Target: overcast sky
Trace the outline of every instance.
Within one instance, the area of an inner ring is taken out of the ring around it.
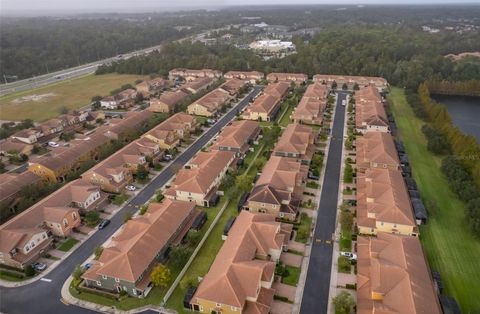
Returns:
[[[36,13],[40,15],[51,12],[64,13],[105,12],[138,12],[154,10],[160,11],[176,9],[197,8],[216,8],[228,6],[245,5],[300,4],[410,4],[465,3],[480,4],[480,0],[373,0],[339,0],[335,1],[331,0],[177,0],[173,1],[161,0],[0,0],[0,10],[2,14],[20,14],[24,13],[30,15]]]

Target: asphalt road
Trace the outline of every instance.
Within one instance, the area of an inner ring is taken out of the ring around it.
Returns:
[[[148,54],[155,50],[160,50],[161,46],[160,45],[124,54],[120,58],[116,56],[80,66],[54,72],[27,79],[0,85],[0,96],[1,96],[16,92],[24,91],[35,88],[72,79],[81,76],[94,73],[100,65],[111,63],[111,62],[129,58],[138,55]]]
[[[176,158],[175,162],[164,168],[163,172],[153,180],[121,209],[111,220],[111,224],[104,229],[95,233],[59,265],[46,276],[52,282],[47,282],[39,280],[28,285],[15,288],[0,288],[0,312],[7,314],[62,313],[72,314],[93,312],[73,305],[68,306],[60,302],[62,285],[70,275],[76,265],[81,264],[91,255],[95,247],[102,244],[123,224],[126,211],[134,212],[139,209],[134,206],[145,204],[154,194],[157,190],[170,180],[174,173],[172,169],[174,164],[184,165],[188,161],[224,127],[235,117],[236,113],[248,105],[249,100],[261,91],[261,86],[255,86],[251,93],[232,110],[223,116],[194,143]]]
[[[346,99],[346,93],[339,93],[337,100],[331,140],[328,154],[322,191],[314,235],[312,241],[312,247],[309,264],[300,311],[301,314],[322,314],[327,313],[329,298],[330,280],[332,264],[333,244],[333,235],[335,231],[335,227],[339,188],[340,172],[342,160],[343,137],[345,114],[345,106],[342,106],[342,100]]]

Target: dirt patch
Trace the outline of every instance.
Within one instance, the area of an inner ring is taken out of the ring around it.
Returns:
[[[58,95],[54,93],[47,93],[45,94],[34,94],[20,97],[15,99],[11,101],[11,103],[16,104],[20,104],[26,102],[32,102],[30,101],[37,102],[44,102],[49,98],[56,96]]]

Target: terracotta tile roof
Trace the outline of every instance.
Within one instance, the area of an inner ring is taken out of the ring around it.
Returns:
[[[216,111],[217,110],[221,108],[230,98],[230,97],[229,93],[221,88],[218,88],[214,90],[205,95],[196,101],[191,105],[193,105],[197,104],[207,108],[210,112]]]
[[[362,128],[369,125],[378,126],[389,127],[388,119],[383,105],[382,97],[374,86],[368,86],[361,89],[355,93],[356,109],[355,111],[356,125],[357,128]]]
[[[130,282],[136,283],[144,272],[149,266],[157,254],[168,246],[175,234],[180,229],[182,224],[194,211],[195,207],[194,203],[178,201],[174,201],[167,199],[160,203],[150,203],[148,210],[143,216],[136,217],[128,221],[123,227],[120,232],[113,237],[110,245],[104,249],[95,266],[90,269],[85,273],[84,277],[89,278],[98,278],[103,275],[113,278],[116,278]]]
[[[282,81],[288,81],[303,82],[308,80],[308,76],[306,74],[300,73],[269,73],[267,76],[267,80],[272,81],[277,81],[275,80]]]
[[[297,121],[298,120],[311,120],[317,124],[321,124],[323,120],[323,113],[326,107],[326,100],[318,100],[314,98],[303,97],[295,109],[292,115],[293,120]]]
[[[0,143],[0,151],[4,152],[8,152],[13,151],[21,152],[30,144],[27,144],[16,139],[13,139],[9,138],[1,142]]]
[[[256,71],[230,71],[224,74],[224,78],[230,79],[232,78],[252,80],[252,79],[256,80],[261,79],[264,77],[264,73]]]
[[[391,135],[383,132],[369,132],[364,135],[357,138],[356,142],[357,150],[357,165],[364,167],[371,167],[371,163],[386,164],[395,167],[399,167],[399,158]]]
[[[231,164],[234,159],[234,153],[227,151],[220,151],[214,150],[209,152],[201,152],[188,163],[192,167],[189,169],[183,168],[178,172],[171,190],[174,191],[184,191],[194,193],[207,194],[211,189],[214,182],[223,169],[227,168]]]
[[[204,88],[209,85],[212,84],[213,80],[213,78],[209,77],[200,77],[192,81],[186,83],[181,86],[182,89],[185,90],[191,90],[189,89],[196,91],[200,89]]]
[[[176,68],[169,71],[169,76],[184,76],[205,77],[220,77],[222,76],[222,72],[217,70],[207,69],[199,69],[201,70],[194,69]]]
[[[248,200],[263,203],[274,204],[278,205],[285,204],[289,204],[295,199],[301,196],[300,188],[305,180],[307,169],[298,162],[293,159],[285,157],[271,156],[265,165],[260,176],[256,182]]]
[[[357,76],[332,75],[315,74],[312,79],[316,82],[321,82],[323,81],[328,82],[332,82],[334,81],[344,83],[342,82],[355,83],[355,82],[361,85],[366,85],[373,84],[379,86],[387,86],[388,82],[384,78],[380,77]]]
[[[401,171],[376,168],[366,169],[365,173],[358,173],[357,184],[357,198],[358,226],[366,226],[375,227],[375,222],[383,222],[406,225],[416,228],[416,223],[406,186]]]
[[[272,301],[270,288],[258,293],[257,290],[261,281],[270,282],[274,274],[275,262],[266,260],[255,259],[258,255],[267,257],[271,250],[282,250],[285,238],[289,238],[289,235],[280,232],[281,223],[275,221],[275,217],[267,214],[257,214],[246,211],[242,211],[231,228],[227,239],[218,253],[209,271],[203,279],[192,299],[195,304],[199,298],[219,303],[242,308],[246,306],[247,298],[256,299],[258,303],[269,307],[271,304],[264,304]]]
[[[425,313],[438,314],[442,313],[430,273],[420,242],[417,237],[403,236],[381,233],[376,238],[370,237],[358,237],[357,252],[358,258],[357,313],[361,314],[374,313]],[[373,292],[378,295],[377,301],[372,298]]]
[[[222,84],[220,87],[228,92],[232,95],[236,95],[239,91],[246,83],[246,81],[234,78],[235,79],[231,79]]]
[[[254,112],[265,113],[268,115],[279,105],[280,101],[281,100],[277,97],[265,94],[264,94],[256,98],[256,99],[253,103],[249,105],[245,111],[246,116],[247,115],[251,112]]]
[[[314,136],[313,129],[309,126],[293,123],[295,124],[289,124],[282,134],[274,148],[273,153],[279,153],[294,154],[298,155],[302,158],[311,159],[313,155],[313,149]]]
[[[159,101],[169,106],[169,107],[173,107],[180,103],[181,102],[189,96],[189,94],[181,90],[178,90],[173,92],[171,91],[167,91],[161,94],[160,98],[159,96]],[[154,101],[156,100],[152,100],[150,101]]]
[[[268,95],[275,96],[273,97],[281,98],[286,95],[286,94],[290,88],[290,84],[286,82],[278,82],[276,83],[271,83],[263,90],[263,94]]]
[[[196,121],[194,117],[188,114],[182,112],[178,112],[161,123],[146,134],[153,133],[160,131],[171,131],[175,133],[180,136],[186,131],[191,130],[195,124],[196,126]]]
[[[309,85],[308,85],[303,96],[304,98],[325,99],[328,97],[329,89],[327,86],[317,82],[314,83]]]
[[[0,201],[4,201],[8,199],[14,195],[20,192],[22,188],[28,185],[32,184],[34,185],[39,183],[43,179],[37,175],[29,171],[25,171],[20,174],[16,174],[10,173],[0,174],[0,197],[1,195]]]
[[[260,127],[258,122],[249,120],[239,120],[234,122],[223,130],[218,137],[216,143],[212,147],[213,149],[217,149],[220,147],[226,147],[233,148],[241,150],[245,150],[248,146],[248,142],[256,136],[260,131]]]

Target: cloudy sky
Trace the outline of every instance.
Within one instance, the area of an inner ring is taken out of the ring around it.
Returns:
[[[0,13],[5,14],[13,13],[44,14],[50,12],[78,13],[99,11],[104,12],[120,12],[131,11],[138,12],[154,10],[159,11],[166,10],[192,8],[216,8],[228,6],[243,5],[261,5],[284,4],[387,4],[411,4],[454,3],[473,3],[480,4],[480,0],[336,0],[338,1],[330,0],[177,0],[173,1],[161,0],[73,0],[0,0]]]

